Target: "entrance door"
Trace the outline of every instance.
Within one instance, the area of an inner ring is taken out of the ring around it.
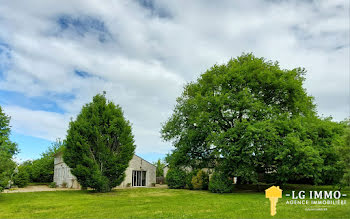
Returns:
[[[146,186],[146,171],[137,171],[133,170],[132,175],[132,185],[133,187]]]

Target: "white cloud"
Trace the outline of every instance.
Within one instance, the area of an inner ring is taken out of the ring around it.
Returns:
[[[6,105],[6,109],[13,118],[13,127],[23,133],[52,140],[65,134],[69,117],[74,116],[79,112],[83,104],[91,101],[92,96],[99,92],[107,91],[107,97],[123,107],[127,117],[132,123],[139,152],[167,152],[171,146],[162,142],[159,135],[160,123],[165,121],[174,106],[176,97],[180,95],[184,83],[195,79],[213,64],[226,62],[229,58],[237,56],[244,52],[252,52],[256,55],[279,61],[284,68],[305,67],[308,71],[305,87],[317,100],[319,114],[332,115],[338,121],[349,115],[349,1],[301,1],[297,2],[285,1],[154,1],[153,8],[144,8],[135,1],[108,1],[104,2],[96,0],[82,1],[13,1],[0,2],[0,29],[0,41],[9,45],[12,59],[6,61],[6,66],[11,65],[11,69],[3,73],[5,78],[0,81],[0,89],[21,92],[29,96],[37,96],[51,94],[74,94],[75,98],[66,100],[52,98],[64,110],[66,114],[38,111]],[[97,31],[81,30],[85,33],[82,37],[72,29],[60,33],[60,25],[56,22],[62,14],[77,20],[87,17],[102,21],[111,37],[103,43],[99,42]],[[94,75],[88,78],[81,78],[73,73],[77,69]],[[0,67],[5,64],[0,60]],[[40,123],[33,121],[39,118]]]
[[[5,106],[4,111],[6,114],[11,116],[11,120],[10,124],[12,127],[13,131],[23,134],[45,139],[53,141],[57,138],[63,139],[66,135],[66,131],[68,127],[69,119],[69,115],[63,115],[58,113],[36,110],[30,110],[22,107],[14,106]]]

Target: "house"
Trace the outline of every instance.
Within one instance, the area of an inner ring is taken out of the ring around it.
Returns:
[[[127,187],[151,187],[155,185],[156,181],[156,167],[149,162],[136,155],[133,155],[133,158],[130,160],[129,165],[125,172],[126,176],[124,180],[118,187],[122,188]],[[79,184],[76,177],[71,173],[70,169],[64,161],[63,158],[63,152],[59,152],[55,154],[54,163],[54,181],[56,185],[60,187],[64,186],[68,188],[80,188]]]
[[[165,178],[169,170],[169,166],[167,164],[163,169],[163,175]]]

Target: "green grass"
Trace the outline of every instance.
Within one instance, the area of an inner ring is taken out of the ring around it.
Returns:
[[[122,218],[137,217],[152,218],[225,218],[270,218],[269,211],[269,200],[265,198],[264,193],[238,191],[231,194],[215,194],[204,191],[176,190],[153,188],[134,188],[132,189],[119,189],[109,193],[94,193],[90,191],[68,191],[46,192],[22,193],[0,194],[0,218],[113,218],[117,217]],[[277,203],[277,213],[276,218],[347,218],[350,214],[350,202],[342,206],[329,206],[327,211],[306,211],[307,206],[301,205],[287,205],[285,201],[291,199],[284,197]],[[349,192],[346,192],[349,197]]]

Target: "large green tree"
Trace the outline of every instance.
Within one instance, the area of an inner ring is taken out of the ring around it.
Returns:
[[[100,192],[107,192],[122,182],[125,176],[125,171],[134,153],[135,148],[134,141],[130,124],[124,117],[122,110],[120,106],[106,100],[105,95],[95,95],[91,103],[85,105],[82,109],[76,120],[70,122],[69,128],[66,141],[66,147],[64,151],[64,160],[71,169],[72,173],[76,176],[80,184],[84,187],[90,187]]]
[[[199,77],[197,81],[186,85],[182,94],[178,99],[173,114],[163,126],[161,131],[163,139],[172,142],[175,148],[167,159],[171,166],[190,166],[194,168],[215,167],[229,176],[238,176],[241,182],[255,182],[262,176],[278,182],[333,183],[338,180],[343,171],[336,165],[338,158],[334,150],[334,145],[338,136],[342,136],[343,126],[328,119],[321,119],[317,117],[313,99],[302,86],[304,81],[305,69],[297,68],[289,70],[281,69],[278,62],[267,61],[263,58],[258,58],[251,54],[243,54],[242,56],[232,59],[226,64],[213,66]]]
[[[10,117],[5,114],[0,105],[0,192],[7,185],[16,166],[15,162],[11,159],[18,151],[17,144],[13,142],[11,142],[9,138],[10,132],[10,127],[9,123],[10,121]]]

